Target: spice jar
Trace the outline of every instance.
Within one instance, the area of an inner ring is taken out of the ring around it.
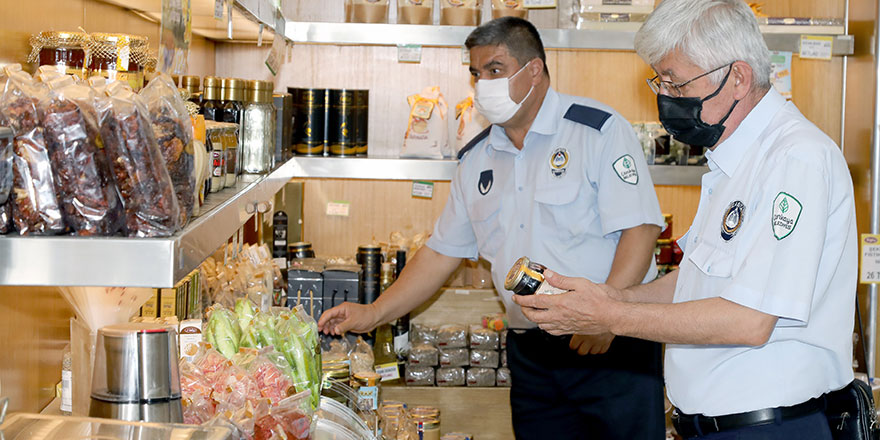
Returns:
[[[248,81],[245,95],[247,101],[240,130],[242,154],[242,169],[244,173],[260,174],[268,172],[270,167],[275,144],[275,110],[272,95],[273,83],[265,81]]]
[[[144,69],[149,57],[148,38],[141,36],[124,34],[92,33],[90,43],[89,76],[100,75],[111,81],[126,81],[135,92],[139,91],[144,85]]]
[[[226,167],[225,174],[225,178],[224,187],[230,187],[234,186],[240,173],[240,155],[241,153],[239,135],[238,137],[239,130],[237,126],[231,126],[225,130],[224,137],[224,144],[226,151],[224,162]]]
[[[201,108],[201,112],[207,120],[222,122],[221,83],[221,79],[213,76],[206,76],[204,79]]]
[[[378,373],[372,372],[361,372],[354,375],[354,384],[357,390],[360,409],[378,410],[379,384],[381,377]]]
[[[73,75],[80,78],[85,77],[86,69],[86,52],[89,36],[83,32],[70,32],[48,31],[31,36],[30,43],[32,47],[32,51],[28,59],[30,63],[38,62],[38,66],[53,66],[59,73]]]
[[[217,192],[223,189],[225,185],[226,171],[225,159],[227,146],[224,137],[224,131],[211,123],[209,130],[208,138],[211,146],[211,167],[210,192]]]

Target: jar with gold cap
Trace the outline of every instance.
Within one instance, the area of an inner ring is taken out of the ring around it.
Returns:
[[[206,120],[221,122],[222,109],[221,98],[221,79],[213,76],[205,76],[203,82],[203,86],[201,112],[205,117]]]
[[[269,171],[275,146],[275,110],[273,102],[273,82],[253,80],[247,82],[245,93],[246,102],[240,130],[241,144],[242,172],[252,174],[263,174]]]
[[[182,77],[181,88],[185,89],[189,92],[191,97],[190,101],[198,105],[201,101],[201,97],[200,76],[195,76],[187,75]]]
[[[32,63],[38,63],[38,66],[53,66],[60,74],[67,74],[82,78],[86,76],[86,58],[89,36],[83,32],[72,32],[50,31],[37,34],[31,36],[30,41],[32,48],[28,61]]]
[[[120,81],[127,82],[134,91],[139,91],[144,86],[144,69],[149,60],[149,49],[147,37],[135,35],[104,33],[91,33],[89,48],[89,76],[100,75],[111,81]]]

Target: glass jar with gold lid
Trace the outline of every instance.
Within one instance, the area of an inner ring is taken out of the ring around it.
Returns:
[[[88,68],[90,76],[97,75],[103,76],[110,81],[120,81],[127,82],[134,91],[139,91],[144,86],[144,70],[149,60],[149,49],[147,37],[135,35],[104,33],[91,33],[90,38],[90,59]]]
[[[245,97],[246,102],[240,128],[242,168],[244,173],[261,174],[268,172],[271,167],[272,158],[275,146],[275,110],[272,97],[274,84],[267,81],[252,80],[247,82]]]
[[[88,34],[82,32],[48,31],[30,36],[30,42],[32,49],[28,62],[38,63],[38,66],[54,66],[59,73],[73,75],[81,78],[85,77],[87,62]]]

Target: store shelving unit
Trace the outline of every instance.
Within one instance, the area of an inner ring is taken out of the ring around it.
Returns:
[[[200,215],[196,217],[179,233],[171,237],[142,239],[119,237],[38,237],[0,236],[0,285],[27,286],[85,286],[170,287],[193,270],[240,229],[253,214],[268,208],[268,202],[294,176],[295,164],[290,160],[266,176],[244,176],[236,186],[209,195]]]

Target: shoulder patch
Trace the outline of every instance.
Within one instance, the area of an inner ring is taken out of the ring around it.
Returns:
[[[457,157],[458,160],[461,160],[467,152],[474,148],[477,144],[483,140],[489,135],[492,125],[490,124],[487,128],[478,134],[472,139],[458,152]]]
[[[603,127],[605,123],[611,116],[611,114],[602,110],[595,108],[577,104],[572,104],[564,115],[564,119],[588,126],[598,131]]]

